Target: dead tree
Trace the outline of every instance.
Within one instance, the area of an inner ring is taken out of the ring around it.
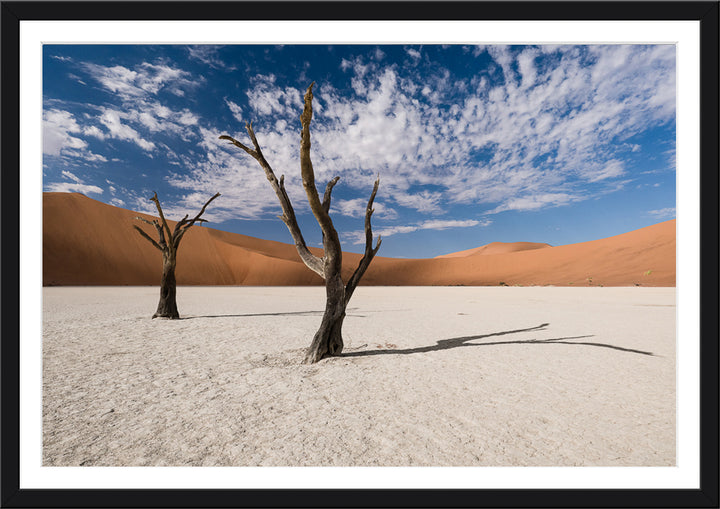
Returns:
[[[197,222],[207,222],[201,217],[209,203],[221,195],[217,193],[207,201],[200,211],[193,219],[189,220],[187,214],[183,219],[176,223],[175,228],[171,231],[163,213],[157,194],[156,192],[150,200],[154,202],[158,211],[161,222],[156,219],[149,221],[141,217],[134,218],[157,228],[158,242],[136,225],[132,225],[140,234],[162,253],[163,267],[160,288],[160,300],[156,311],[152,318],[160,317],[162,318],[179,319],[176,300],[176,282],[175,271],[177,260],[177,252],[180,241],[189,228]]]
[[[365,219],[365,232],[366,240],[364,256],[346,284],[341,277],[342,253],[340,242],[329,213],[332,189],[340,178],[336,177],[328,182],[321,201],[315,183],[315,177],[310,155],[310,124],[312,117],[313,82],[308,88],[304,96],[304,106],[301,118],[302,129],[300,151],[300,163],[303,186],[312,211],[322,231],[324,253],[322,257],[315,256],[308,248],[298,225],[294,211],[284,186],[284,175],[277,179],[273,170],[263,155],[251,123],[246,123],[246,128],[254,148],[250,148],[230,136],[224,135],[219,138],[228,140],[254,158],[263,169],[280,202],[283,212],[281,217],[291,234],[300,257],[306,266],[324,279],[326,288],[326,305],[320,328],[316,333],[304,359],[304,363],[314,363],[326,357],[339,355],[343,349],[342,326],[348,303],[360,280],[380,247],[381,241],[379,237],[375,248],[372,247],[373,236],[371,226],[372,205],[379,186],[379,177],[375,182],[366,208]]]

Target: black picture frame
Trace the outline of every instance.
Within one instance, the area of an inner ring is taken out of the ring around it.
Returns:
[[[547,2],[453,2],[268,2],[51,2],[1,1],[2,45],[2,172],[1,176],[2,236],[2,383],[1,474],[0,505],[9,507],[453,507],[718,507],[718,291],[720,284],[718,269],[718,190],[718,28],[719,6],[718,1],[687,1],[605,2],[583,1]],[[20,489],[19,467],[20,351],[19,267],[20,145],[19,122],[20,21],[31,20],[209,20],[213,19],[286,20],[509,20],[692,20],[700,22],[700,88],[701,109],[700,128],[701,198],[700,293],[700,399],[700,489],[512,490],[504,489],[480,490],[403,490],[399,489],[307,490],[160,490],[94,490]]]

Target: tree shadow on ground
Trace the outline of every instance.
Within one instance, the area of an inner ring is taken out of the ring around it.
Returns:
[[[274,316],[322,316],[324,312],[323,310],[318,310],[316,311],[313,310],[309,311],[282,312],[266,313],[237,314],[217,315],[200,315],[180,317],[181,320],[186,320],[198,318],[226,318],[249,317]],[[350,312],[357,310],[357,308],[347,309],[348,316],[363,317],[366,315],[349,315]]]
[[[602,343],[590,342],[567,341],[592,337],[595,335],[553,338],[541,340],[534,339],[528,340],[502,341],[474,343],[468,341],[492,337],[527,332],[544,330],[550,323],[545,323],[538,326],[522,329],[504,331],[480,335],[458,337],[439,340],[435,345],[415,348],[359,351],[343,353],[339,357],[356,357],[382,355],[411,354],[445,350],[459,347],[505,345],[510,344],[553,344],[576,345],[592,346],[611,349],[650,356],[654,356],[653,352],[649,352]]]

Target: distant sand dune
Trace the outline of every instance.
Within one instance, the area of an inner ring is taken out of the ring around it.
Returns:
[[[621,286],[675,286],[675,219],[620,235],[589,242],[555,247],[540,243],[495,243],[431,259],[403,259],[376,257],[361,283],[367,285],[488,285]],[[101,203],[76,193],[43,193],[43,285],[158,285],[160,275],[160,253],[132,229],[134,216],[152,217]],[[306,268],[299,258],[293,245],[224,232],[206,227],[194,227],[186,234],[178,254],[177,277],[179,285],[282,285],[297,286],[322,284],[321,278]],[[360,254],[344,253],[343,274],[348,278],[361,258]]]
[[[539,249],[547,247],[553,247],[546,243],[516,242],[510,243],[502,242],[492,242],[492,243],[476,248],[438,256],[435,258],[451,258],[479,255],[502,254],[520,251]]]

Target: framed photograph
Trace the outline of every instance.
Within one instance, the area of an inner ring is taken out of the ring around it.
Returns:
[[[2,506],[11,507],[718,507],[718,2],[620,2],[54,2],[2,1]]]

